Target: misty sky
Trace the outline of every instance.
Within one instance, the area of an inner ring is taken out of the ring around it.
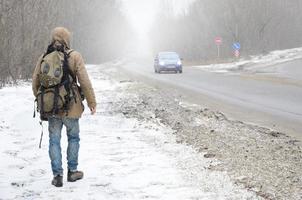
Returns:
[[[194,0],[122,0],[124,9],[136,31],[141,35],[139,36],[145,35],[148,31],[155,19],[155,17],[159,11],[164,10],[168,7],[172,8],[176,14],[183,12]]]

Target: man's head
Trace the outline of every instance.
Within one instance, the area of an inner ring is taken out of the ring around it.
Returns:
[[[51,38],[52,43],[59,42],[65,46],[66,48],[70,48],[71,32],[70,34],[69,30],[63,27],[57,27],[52,31]]]

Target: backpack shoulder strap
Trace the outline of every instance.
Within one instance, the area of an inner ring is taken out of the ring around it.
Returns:
[[[46,51],[43,55],[43,58],[47,55],[51,53],[56,50],[54,47],[54,43],[50,43],[52,44],[49,44]]]
[[[73,51],[74,53],[74,50],[72,49],[70,49],[66,51],[68,58],[70,56]]]
[[[76,77],[75,76],[71,70],[68,62],[68,58],[69,58],[72,52],[74,52],[74,50],[72,49],[68,49],[68,50],[64,52],[64,63],[63,67],[65,68],[65,72],[69,74],[73,79],[73,81],[76,81]]]

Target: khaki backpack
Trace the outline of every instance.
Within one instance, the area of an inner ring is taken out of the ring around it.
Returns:
[[[40,84],[36,99],[37,103],[37,111],[40,112],[40,116],[41,120],[47,121],[49,116],[53,116],[59,114],[60,112],[64,112],[67,114],[71,104],[73,97],[75,100],[75,93],[73,89],[72,84],[76,84],[76,79],[72,74],[69,68],[68,63],[68,59],[73,50],[66,50],[63,46],[60,48],[55,48],[50,45],[47,51],[43,56],[41,63],[40,73],[38,77]]]

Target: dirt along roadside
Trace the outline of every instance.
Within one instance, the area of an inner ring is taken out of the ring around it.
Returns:
[[[206,158],[216,158],[219,162],[209,166],[208,169],[216,171],[226,171],[235,184],[242,185],[249,190],[254,192],[260,197],[267,199],[302,199],[302,146],[300,142],[292,138],[285,133],[278,132],[262,127],[228,119],[223,113],[211,110],[200,105],[193,104],[186,101],[186,98],[175,89],[168,90],[148,85],[144,83],[134,81],[118,70],[113,67],[112,70],[104,70],[106,74],[121,82],[131,82],[127,90],[128,94],[135,94],[136,98],[129,98],[126,96],[114,105],[115,112],[122,112],[126,117],[137,118],[163,124],[172,128],[177,139],[177,142],[192,146],[196,149]]]
[[[98,104],[97,115],[91,116],[87,108],[81,121],[81,135],[79,164],[78,168],[84,171],[85,177],[79,182],[66,182],[66,170],[64,174],[64,186],[60,189],[51,186],[52,176],[48,154],[47,129],[47,123],[44,123],[44,136],[41,149],[38,148],[41,129],[38,118],[32,118],[32,106],[34,99],[28,82],[12,87],[8,87],[0,90],[0,96],[5,104],[0,105],[0,133],[2,137],[0,141],[0,157],[5,162],[0,162],[0,200],[12,199],[16,200],[39,199],[94,199],[119,200],[140,200],[144,199],[163,200],[184,200],[217,199],[248,200],[261,199],[254,193],[234,184],[225,172],[213,171],[207,168],[217,162],[215,158],[206,158],[192,147],[177,142],[170,126],[163,123],[153,113],[146,113],[141,116],[133,113],[143,113],[148,110],[136,110],[137,105],[141,102],[140,95],[132,91],[138,84],[124,79],[113,79],[102,72],[98,66],[87,66],[96,95]],[[64,130],[62,136],[62,156],[65,157],[67,148],[67,138]],[[67,168],[65,159],[63,159],[63,169]]]

